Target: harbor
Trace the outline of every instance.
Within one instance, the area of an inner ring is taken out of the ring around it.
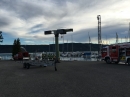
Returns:
[[[130,37],[130,0],[63,0],[0,0],[1,7],[0,12],[1,16],[0,17],[0,97],[129,97],[130,95]]]
[[[66,53],[64,53],[60,52],[60,60],[65,61],[75,61],[73,60],[78,61],[96,61],[98,56],[97,53],[97,51],[92,51],[90,56],[90,52],[89,51],[85,51],[83,52],[73,52],[73,55],[72,52]],[[13,60],[12,55],[12,53],[0,53],[0,60]],[[30,53],[30,56],[33,61],[35,58],[36,57],[40,57],[40,60],[42,60],[41,57],[42,59],[42,54],[46,53],[44,52],[37,52],[33,53]],[[47,52],[46,51],[47,55],[52,54],[54,54],[54,52]]]

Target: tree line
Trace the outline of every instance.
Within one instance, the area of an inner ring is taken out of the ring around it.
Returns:
[[[13,45],[0,45],[0,53],[13,53],[12,55],[18,54],[16,53],[20,51],[19,47],[20,49],[20,46],[25,48],[28,52],[32,53],[37,52],[55,52],[55,44],[45,45],[21,45],[20,40],[15,39]],[[61,52],[65,51],[63,52],[70,52],[74,51],[73,52],[79,51],[83,52],[81,51],[88,51],[90,50],[90,46],[89,43],[72,43],[74,44],[70,43],[66,43],[63,45],[64,44],[59,44],[59,51]],[[98,51],[98,46],[99,48],[98,44],[91,44],[91,50],[94,51]]]

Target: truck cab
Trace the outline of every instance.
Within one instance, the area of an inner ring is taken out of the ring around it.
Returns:
[[[125,44],[121,43],[123,44],[114,44],[103,48],[102,51],[102,60],[106,61],[106,63],[109,63],[107,64],[114,62],[112,63],[117,63],[121,62],[130,64],[130,44],[129,43]]]
[[[101,59],[104,60],[105,60],[105,58],[109,56],[108,53],[109,47],[107,46],[105,47],[103,47],[101,51]]]

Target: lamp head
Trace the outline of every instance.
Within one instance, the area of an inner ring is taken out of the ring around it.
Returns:
[[[51,29],[50,31],[44,31],[44,33],[45,35],[52,34],[52,33]]]
[[[59,29],[58,28],[57,33],[62,34],[66,34],[66,32],[69,32],[74,30],[72,29]]]

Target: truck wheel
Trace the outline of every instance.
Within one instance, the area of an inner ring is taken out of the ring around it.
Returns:
[[[129,66],[130,64],[130,59],[127,60],[128,64]]]
[[[111,63],[110,58],[107,58],[106,61],[107,64],[110,64]]]
[[[118,64],[120,62],[118,61],[114,63]]]
[[[28,70],[30,68],[30,64],[28,62],[27,67]]]
[[[23,68],[26,68],[27,64],[25,63],[23,63]]]

